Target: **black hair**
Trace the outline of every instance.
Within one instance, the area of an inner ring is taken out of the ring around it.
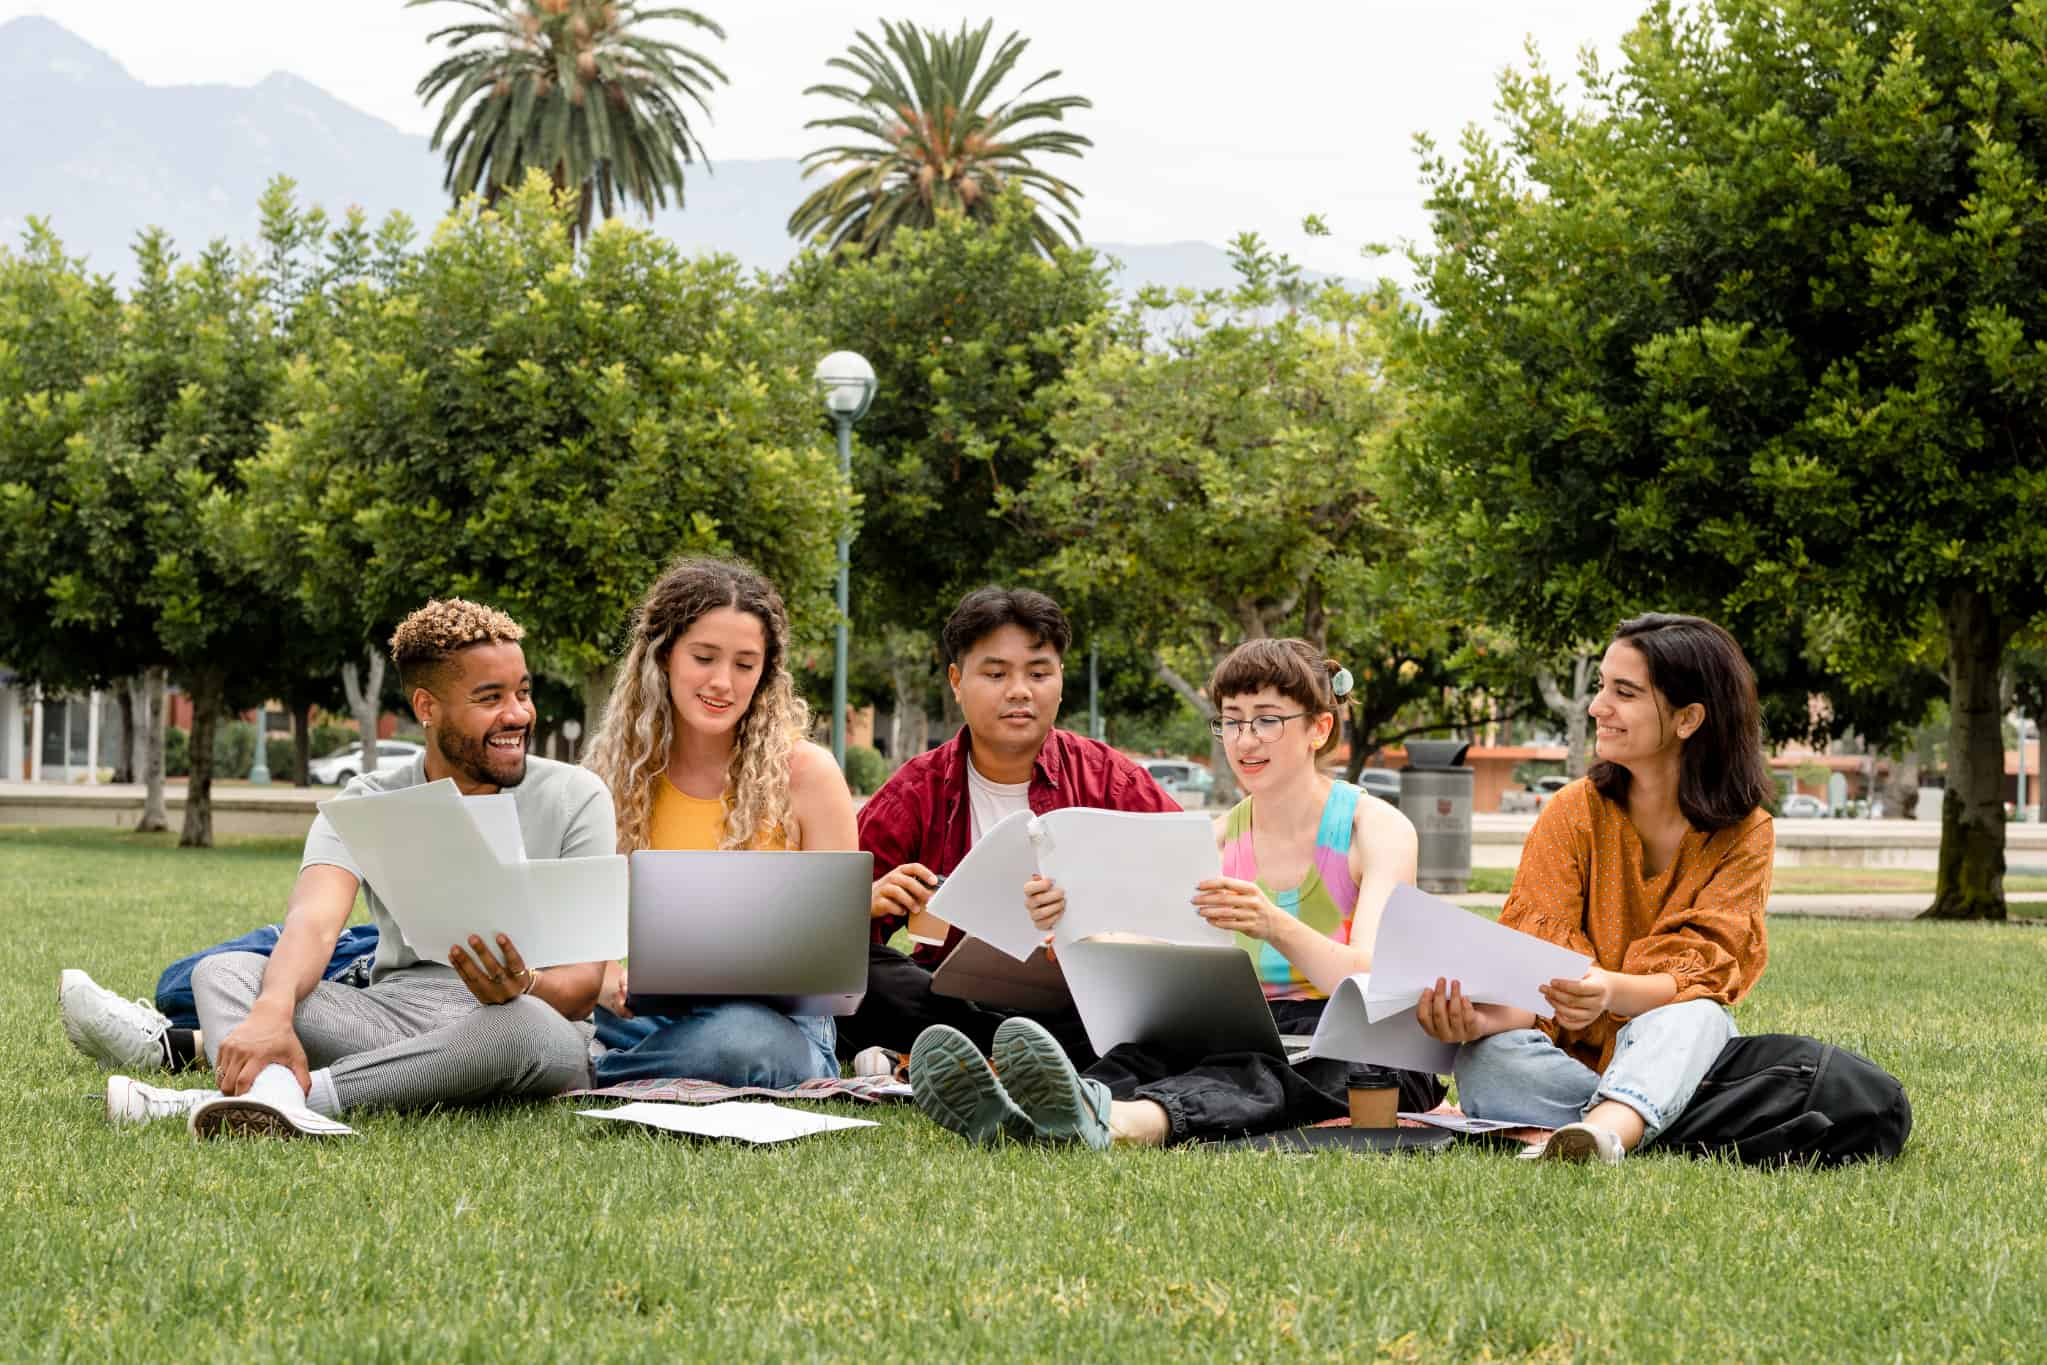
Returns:
[[[1763,751],[1759,701],[1754,673],[1735,639],[1718,625],[1701,617],[1653,613],[1624,620],[1615,630],[1614,641],[1624,641],[1643,654],[1651,685],[1673,709],[1699,703],[1705,715],[1699,727],[1682,743],[1677,800],[1684,817],[1693,827],[1708,833],[1737,825],[1775,792]],[[1630,772],[1616,763],[1601,761],[1588,774],[1596,789],[1611,800],[1625,804],[1630,782]]]
[[[1071,642],[1071,627],[1064,612],[1054,599],[1038,591],[990,586],[969,592],[957,605],[943,628],[942,642],[948,662],[963,667],[971,648],[1004,626],[1017,625],[1029,635],[1034,646],[1049,645],[1062,659]]]

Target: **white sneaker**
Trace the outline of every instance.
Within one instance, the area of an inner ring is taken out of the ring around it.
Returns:
[[[211,1089],[176,1089],[149,1085],[125,1075],[117,1074],[109,1077],[106,1086],[107,1119],[117,1127],[166,1118],[186,1118],[196,1108],[207,1101],[220,1098],[222,1092]]]
[[[291,1138],[302,1137],[323,1138],[355,1135],[352,1128],[303,1106],[278,1104],[248,1096],[224,1097],[215,1092],[213,1098],[191,1109],[188,1126],[195,1139],[228,1136]]]
[[[1579,1121],[1556,1129],[1542,1146],[1538,1159],[1611,1165],[1620,1165],[1626,1154],[1626,1149],[1617,1135],[1603,1128]]]
[[[851,1061],[851,1073],[857,1077],[897,1077],[905,1059],[902,1055],[878,1046],[872,1046],[857,1053]]]
[[[162,1071],[167,1067],[164,1037],[172,1022],[145,999],[128,1000],[98,985],[83,971],[67,968],[60,973],[60,1010],[65,1036],[79,1050],[105,1067],[137,1072]]]

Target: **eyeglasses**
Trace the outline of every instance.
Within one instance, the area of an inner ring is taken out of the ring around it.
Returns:
[[[1266,714],[1246,719],[1213,717],[1208,724],[1211,736],[1228,741],[1247,728],[1260,743],[1274,743],[1282,732],[1286,721],[1303,717],[1309,713],[1302,712],[1283,715]]]

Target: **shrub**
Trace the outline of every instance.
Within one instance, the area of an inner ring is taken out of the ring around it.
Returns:
[[[174,725],[166,725],[164,737],[165,771],[167,777],[189,777],[189,733],[184,729]]]
[[[214,776],[218,779],[246,778],[254,760],[255,728],[254,723],[239,721],[217,723],[213,746]]]
[[[846,774],[849,785],[856,794],[871,795],[886,781],[891,771],[888,761],[873,747],[857,745],[848,747],[846,754]]]

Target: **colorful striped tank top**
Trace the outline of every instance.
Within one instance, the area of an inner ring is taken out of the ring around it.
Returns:
[[[1227,815],[1221,868],[1226,876],[1256,882],[1277,907],[1339,943],[1347,944],[1359,889],[1351,876],[1348,861],[1360,787],[1336,780],[1326,800],[1309,869],[1298,887],[1278,891],[1258,877],[1253,842],[1253,800],[1247,796]],[[1322,994],[1271,944],[1239,934],[1239,941],[1252,955],[1267,998],[1322,998]]]

